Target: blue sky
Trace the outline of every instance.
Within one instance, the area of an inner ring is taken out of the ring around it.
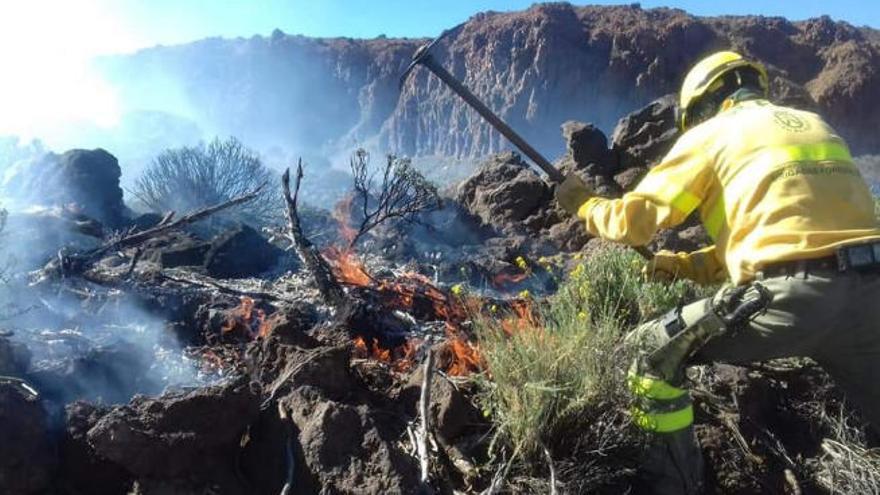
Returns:
[[[507,11],[523,9],[535,2],[528,0],[255,0],[116,0],[111,7],[137,31],[139,39],[160,43],[175,43],[212,35],[234,36],[239,35],[266,34],[277,27],[288,33],[323,36],[373,37],[383,33],[389,36],[432,36],[480,11],[489,10]],[[740,14],[778,15],[798,20],[825,14],[858,25],[880,26],[880,3],[876,0],[837,0],[831,1],[799,0],[747,0],[729,1],[683,0],[653,1],[641,1],[643,8],[662,6],[677,7],[699,15]],[[598,1],[588,3],[630,3]]]

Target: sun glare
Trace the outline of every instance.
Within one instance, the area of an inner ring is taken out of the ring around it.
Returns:
[[[0,2],[0,62],[5,69],[0,80],[0,135],[13,134],[28,138],[38,137],[49,141],[63,133],[65,127],[80,125],[112,126],[119,118],[116,97],[111,86],[103,81],[90,67],[90,60],[97,55],[133,50],[138,46],[137,40],[111,5],[98,0],[76,1],[25,0]]]

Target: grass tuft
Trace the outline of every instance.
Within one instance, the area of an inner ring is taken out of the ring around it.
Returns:
[[[623,335],[635,325],[695,296],[694,286],[684,282],[665,284],[642,281],[641,272],[642,261],[632,251],[610,248],[597,252],[573,270],[555,295],[532,309],[536,316],[533,321],[519,320],[515,326],[509,321],[519,317],[512,315],[477,318],[479,344],[489,371],[482,379],[481,404],[496,426],[496,447],[503,446],[508,456],[514,453],[525,463],[545,464],[544,447],[556,456],[570,459],[572,455],[590,455],[611,463],[615,452],[622,453],[636,441],[636,431],[630,431],[625,415],[629,398],[625,386],[625,374],[631,357],[623,345]],[[595,475],[581,471],[576,476],[581,479]],[[589,439],[590,449],[584,449],[583,439]]]

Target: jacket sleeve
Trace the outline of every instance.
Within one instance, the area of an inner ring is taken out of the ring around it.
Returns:
[[[722,282],[727,279],[728,274],[725,263],[718,257],[715,244],[689,253],[680,252],[676,254],[683,269],[684,276],[702,285],[709,285]]]
[[[693,210],[705,199],[714,176],[713,167],[701,145],[686,133],[676,144],[659,165],[650,170],[634,190],[617,199],[592,198],[579,208],[578,215],[585,222],[587,230],[593,235],[634,246],[646,245],[659,228],[668,228],[682,223]]]

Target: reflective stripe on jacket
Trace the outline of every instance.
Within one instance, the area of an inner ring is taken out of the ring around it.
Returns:
[[[618,199],[592,198],[580,208],[579,214],[592,234],[632,245],[646,245],[658,228],[668,228],[681,223],[696,209],[707,231],[715,242],[715,255],[719,263],[726,266],[733,283],[751,280],[762,265],[770,262],[821,257],[833,254],[836,246],[880,238],[871,192],[854,165],[845,142],[817,114],[774,105],[761,99],[740,102],[682,135],[663,161],[649,172],[633,191]]]

